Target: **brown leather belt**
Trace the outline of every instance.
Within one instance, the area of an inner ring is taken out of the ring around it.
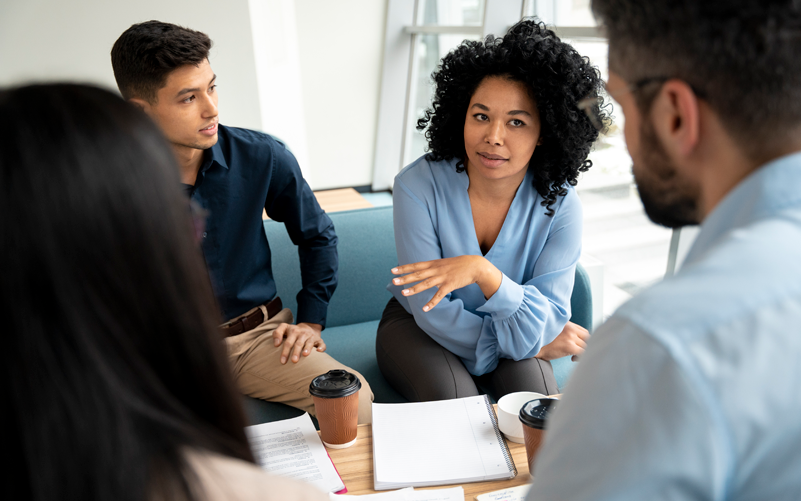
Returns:
[[[266,320],[260,307],[248,315],[242,315],[219,326],[225,337],[234,336],[253,329],[257,327],[267,320],[278,314],[283,308],[280,297],[276,296],[275,298],[265,304],[268,315]]]

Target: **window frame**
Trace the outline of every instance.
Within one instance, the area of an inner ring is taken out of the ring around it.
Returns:
[[[415,90],[413,86],[417,78],[415,65],[418,47],[418,37],[422,35],[448,35],[459,34],[485,37],[489,34],[503,34],[530,10],[553,16],[557,11],[557,0],[485,0],[482,25],[418,25],[420,0],[388,0],[378,117],[371,189],[375,191],[391,190],[394,177],[404,166],[404,158],[411,134],[410,121],[418,119],[410,113]],[[554,30],[560,37],[574,39],[606,39],[598,27],[559,26],[557,18]]]

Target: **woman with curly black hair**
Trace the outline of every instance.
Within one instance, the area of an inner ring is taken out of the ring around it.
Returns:
[[[395,233],[399,266],[391,271],[398,276],[388,287],[394,296],[386,307],[377,333],[377,358],[383,374],[396,389],[413,402],[478,395],[477,384],[487,388],[497,398],[509,392],[526,390],[549,394],[558,392],[549,360],[582,353],[589,335],[585,329],[568,322],[575,269],[581,251],[582,209],[574,188],[579,174],[592,166],[587,156],[599,132],[576,104],[584,98],[598,96],[602,83],[598,70],[538,21],[524,19],[501,38],[488,37],[483,41],[466,41],[447,55],[433,76],[437,87],[433,104],[417,123],[428,139],[430,152],[402,170],[396,177],[393,192]]]

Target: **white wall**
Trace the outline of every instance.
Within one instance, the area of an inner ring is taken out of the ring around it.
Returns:
[[[309,180],[314,189],[367,185],[371,184],[375,144],[387,0],[295,0],[304,113],[310,168]]]
[[[223,124],[263,130],[284,138],[297,155],[306,178],[314,190],[371,184],[377,120],[385,20],[386,0],[196,0],[190,3],[176,0],[0,0],[0,86],[35,80],[74,80],[94,83],[116,89],[110,62],[110,49],[121,32],[134,23],[154,19],[170,22],[205,32],[215,41],[210,60],[219,81],[220,117]]]
[[[207,33],[215,43],[210,56],[212,67],[217,74],[220,94],[220,116],[223,123],[258,129],[262,128],[247,0],[227,0],[223,2],[208,0],[185,2],[166,0],[85,0],[75,1],[53,0],[1,0],[0,5],[0,85],[11,85],[34,80],[71,80],[94,83],[117,90],[110,62],[110,50],[117,37],[132,24],[152,19],[183,25]]]
[[[260,100],[261,121],[263,130],[278,137],[290,147],[298,162],[305,178],[314,187],[308,153],[303,98],[297,30],[298,25],[294,0],[248,0]]]

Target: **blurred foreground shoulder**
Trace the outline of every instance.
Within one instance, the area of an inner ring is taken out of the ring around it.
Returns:
[[[329,499],[327,495],[313,486],[292,479],[269,474],[256,465],[240,460],[204,451],[193,450],[186,454],[187,460],[197,475],[201,489],[208,501],[228,500],[237,501],[280,501],[321,501]]]

